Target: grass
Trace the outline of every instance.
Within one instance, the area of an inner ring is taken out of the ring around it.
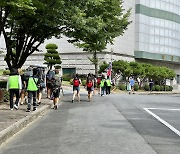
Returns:
[[[65,85],[70,85],[70,82],[68,81],[62,81],[62,84]]]

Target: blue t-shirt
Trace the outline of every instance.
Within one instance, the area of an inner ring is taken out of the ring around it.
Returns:
[[[131,79],[130,81],[130,85],[133,86],[134,86],[135,81],[133,80],[135,79]]]

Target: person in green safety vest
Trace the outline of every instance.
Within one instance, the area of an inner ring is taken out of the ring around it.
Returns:
[[[111,82],[109,76],[107,76],[106,83],[107,84],[106,87],[106,95],[109,95],[110,94],[111,86]]]
[[[106,83],[105,85],[106,81],[105,77],[106,76],[102,75],[101,83],[100,84],[101,92],[101,96],[104,96],[104,94],[106,90]]]
[[[37,76],[38,71],[37,69],[33,69],[33,76],[30,76],[27,83],[28,100],[27,111],[25,112],[30,112],[31,110],[32,98],[33,100],[33,110],[34,112],[37,108],[37,100],[36,102],[37,97],[37,93],[38,87],[40,83],[39,84],[39,80]]]
[[[13,67],[10,71],[10,75],[7,82],[7,92],[9,89],[10,103],[10,110],[13,110],[14,107],[17,111],[18,109],[19,102],[20,96],[20,92],[22,88],[22,84],[21,77],[18,73],[18,69],[14,68]],[[15,101],[15,105],[13,100],[13,98],[14,100],[14,94],[16,98]]]

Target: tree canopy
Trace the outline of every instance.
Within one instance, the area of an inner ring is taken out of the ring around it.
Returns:
[[[53,68],[51,67],[57,64],[61,64],[61,62],[62,64],[61,59],[57,50],[55,50],[59,48],[58,47],[56,44],[50,43],[51,44],[47,44],[46,47],[47,51],[44,56],[45,63],[43,64],[47,64],[47,66],[51,69]]]
[[[49,39],[53,36],[59,37],[62,32],[65,28],[63,20],[64,5],[63,0],[45,0],[47,1],[39,0],[18,0],[6,1],[4,0],[0,2],[0,25],[1,25],[0,29],[5,39],[6,46],[7,52],[6,57],[6,61],[9,68],[13,67],[20,68],[25,62],[28,56],[32,54],[35,51],[37,51],[40,44],[44,42],[45,39]],[[13,50],[17,51],[15,55],[13,54]]]
[[[170,80],[174,78],[175,76],[175,72],[172,70],[166,67],[162,66],[156,66],[149,64],[134,62],[129,62],[121,60],[117,60],[119,61],[113,61],[112,64],[112,71],[115,73],[120,74],[125,77],[128,77],[133,76],[140,79],[141,82],[147,79],[152,79],[157,82],[157,83],[161,85],[161,84],[165,84],[166,79],[170,79]],[[103,62],[100,66],[101,69],[100,69],[99,73],[102,73],[107,68],[107,63],[105,62]],[[103,69],[104,67],[104,70]]]
[[[76,46],[83,49],[85,51],[92,52],[94,57],[90,59],[93,63],[95,66],[95,71],[97,75],[97,67],[98,61],[96,53],[105,50],[108,43],[109,43],[113,44],[114,38],[123,34],[127,28],[127,27],[131,22],[129,21],[130,11],[129,9],[126,13],[123,8],[123,4],[122,0],[86,0],[78,3],[74,3],[74,1],[68,1],[66,2],[66,6],[68,6],[72,7],[71,12],[71,16],[69,16],[67,24],[69,28],[69,30],[65,32],[65,35],[69,37],[70,38],[69,42],[73,43]]]

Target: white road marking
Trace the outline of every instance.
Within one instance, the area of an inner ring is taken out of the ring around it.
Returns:
[[[143,109],[147,111],[145,112],[147,112],[159,121],[166,126],[176,134],[179,136],[180,136],[180,131],[175,128],[167,122],[149,110],[172,110],[173,111],[180,110],[180,109],[172,109],[158,108],[144,108]]]

